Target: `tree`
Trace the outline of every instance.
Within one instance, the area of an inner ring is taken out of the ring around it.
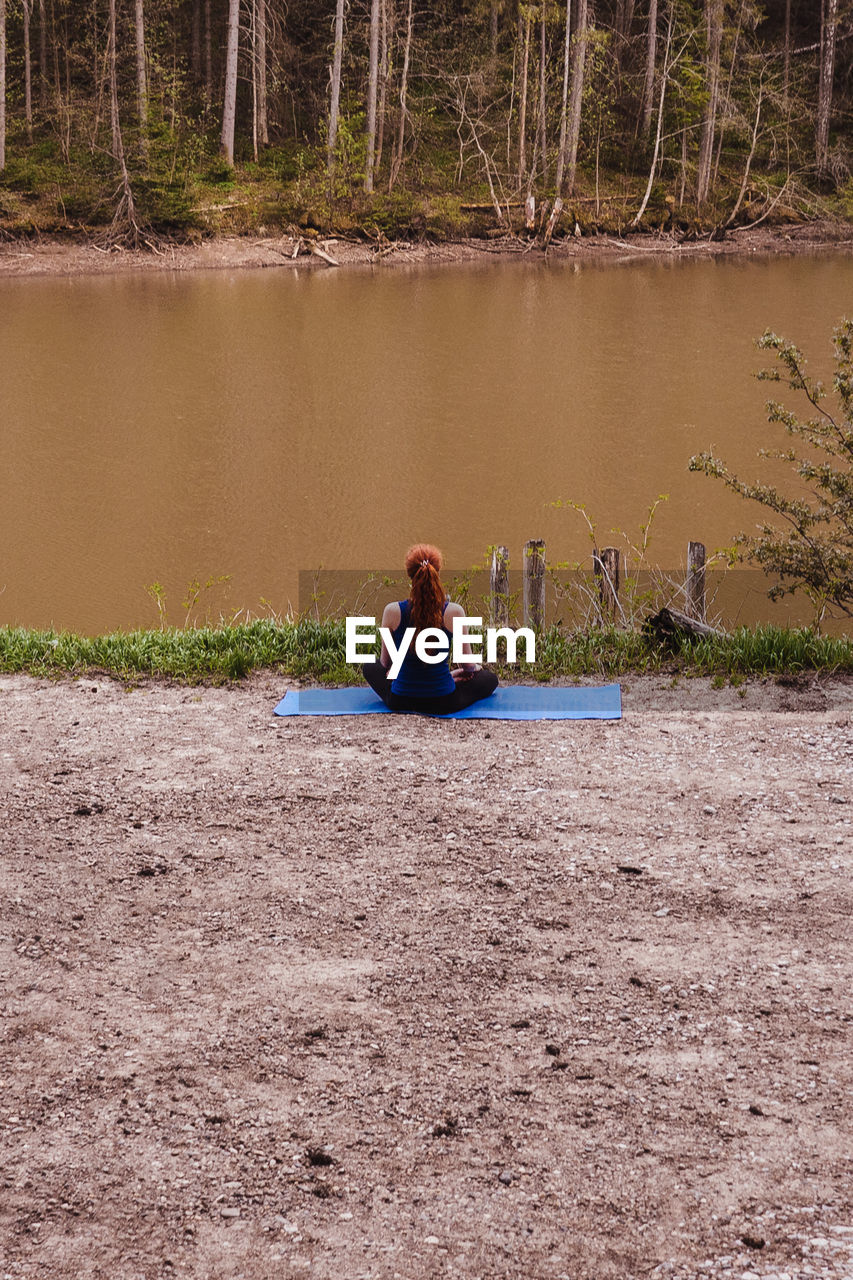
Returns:
[[[371,0],[369,36],[369,65],[366,132],[367,149],[365,170],[364,189],[367,194],[373,191],[376,136],[378,79],[379,69],[379,44],[380,10],[379,0]]]
[[[31,26],[32,6],[32,0],[22,0],[24,57],[24,86],[25,118],[28,140],[32,143],[33,135],[32,90]]]
[[[336,0],[336,12],[334,30],[334,42],[332,66],[330,70],[331,94],[327,140],[329,173],[333,171],[339,121],[343,49],[344,4],[345,0]]]
[[[574,48],[571,95],[571,108],[567,148],[567,190],[570,196],[574,188],[583,99],[584,77],[588,32],[588,7],[587,0],[577,0],[577,12],[576,29],[573,42]]]
[[[673,58],[670,57],[674,16],[674,0],[671,0],[668,17],[666,41],[660,80],[660,88],[655,136],[652,159],[646,189],[639,208],[632,222],[631,226],[638,226],[646,209],[653,187],[661,151],[666,93],[669,82],[669,76],[683,49]]]
[[[641,127],[643,136],[647,138],[650,133],[653,107],[655,66],[656,66],[658,15],[658,0],[650,0],[647,32],[645,73],[643,90]]]
[[[523,18],[521,8],[519,14],[519,40],[520,38],[522,21],[524,30],[519,114],[519,165],[518,176],[519,190],[523,187],[527,166],[526,146],[527,140],[527,116],[529,69],[529,59],[531,20],[530,9],[525,10]]]
[[[804,419],[774,400],[767,404],[769,422],[781,424],[796,444],[786,449],[761,449],[759,456],[789,462],[797,479],[798,494],[789,497],[772,484],[744,482],[709,452],[692,457],[688,468],[721,479],[731,490],[763,506],[784,523],[782,528],[770,523],[758,524],[759,536],[742,533],[735,539],[740,559],[757,563],[765,572],[781,579],[768,591],[773,600],[802,589],[814,604],[817,624],[833,607],[848,617],[853,616],[853,320],[844,320],[833,334],[835,364],[831,409],[825,406],[830,397],[824,386],[807,376],[804,356],[797,347],[768,330],[758,344],[759,348],[776,352],[777,366],[759,373],[759,379],[782,383],[805,398],[810,416]]]
[[[546,8],[547,0],[541,0],[540,25],[540,52],[538,108],[538,129],[537,133],[538,145],[543,181],[547,182],[548,167],[547,163],[546,82],[547,49],[546,38]],[[585,0],[579,1],[585,4]]]
[[[112,244],[123,243],[135,249],[140,246],[141,232],[126,162],[121,128],[117,68],[116,0],[109,0],[107,38],[107,61],[109,85],[112,152],[120,173],[120,182],[117,194],[117,203],[112,223],[106,238]]]
[[[116,0],[109,0],[107,42],[107,55],[110,101],[110,116],[113,157],[120,166],[124,164],[124,152],[120,121],[119,99],[117,73]]]
[[[6,161],[6,58],[7,54],[6,45],[6,0],[0,0],[0,173],[5,169]]]
[[[148,97],[146,63],[144,10],[144,0],[134,0],[136,61],[138,111],[140,127],[144,131],[147,123],[148,105]]]
[[[221,147],[228,164],[233,166],[234,158],[239,34],[239,18],[240,0],[229,0],[227,36],[226,43],[226,62],[221,139]]]
[[[254,64],[255,70],[257,126],[261,143],[264,147],[269,145],[268,101],[267,80],[267,0],[256,0],[256,46]]]
[[[562,91],[560,125],[560,133],[557,168],[555,183],[556,196],[561,196],[564,169],[567,128],[567,110],[571,45],[571,0],[566,0],[566,12]]]
[[[413,0],[408,0],[406,35],[400,85],[400,114],[397,135],[391,162],[389,177],[389,194],[393,188],[402,166],[406,124],[408,117],[407,94],[413,30]]]
[[[723,0],[705,0],[705,15],[707,44],[706,67],[706,82],[707,102],[701,126],[696,196],[697,208],[701,208],[706,201],[709,194],[719,92],[720,65],[723,23]]]
[[[828,159],[829,128],[832,106],[837,24],[838,18],[838,0],[822,0],[821,13],[819,83],[815,142],[816,164],[819,176],[826,177],[829,168]]]

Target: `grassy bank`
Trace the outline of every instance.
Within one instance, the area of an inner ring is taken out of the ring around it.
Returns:
[[[480,172],[456,172],[456,133],[446,122],[431,137],[419,164],[390,191],[383,182],[369,195],[363,189],[362,174],[347,170],[330,182],[324,148],[293,142],[266,148],[255,163],[246,156],[231,167],[220,158],[215,136],[195,134],[181,144],[168,130],[147,140],[136,139],[128,152],[136,214],[142,234],[132,242],[147,252],[171,244],[197,243],[210,237],[302,235],[306,240],[323,235],[366,242],[380,248],[390,240],[452,242],[469,237],[488,239],[507,229],[524,233],[522,200],[510,174],[500,192],[500,220],[491,190]],[[732,225],[781,225],[818,220],[853,221],[853,179],[833,192],[771,169],[735,212],[742,182],[744,157],[737,148],[722,155],[711,198],[700,210],[679,188],[677,168],[654,184],[642,217],[634,224],[647,187],[647,163],[627,169],[622,160],[601,165],[597,174],[581,169],[554,229],[554,237],[666,231],[693,240],[732,219]],[[116,171],[107,154],[82,145],[65,154],[54,135],[37,135],[33,144],[16,137],[0,179],[0,238],[25,242],[54,237],[71,243],[130,244],[111,226],[116,210]],[[554,199],[553,187],[539,177],[533,184],[540,233],[546,204]]]
[[[189,683],[237,681],[255,670],[272,669],[287,677],[336,684],[359,683],[358,671],[345,663],[343,623],[257,621],[246,625],[214,628],[121,632],[90,638],[73,634],[0,627],[0,672],[54,677],[104,673],[126,681],[149,677],[173,679]],[[650,673],[711,677],[719,682],[741,683],[746,677],[793,676],[806,672],[853,674],[853,639],[819,636],[811,631],[762,626],[752,629],[742,628],[724,637],[703,640],[687,639],[667,648],[639,633],[613,629],[573,632],[553,628],[540,637],[535,668],[521,665],[506,670],[505,679],[545,681],[581,677],[613,677]]]

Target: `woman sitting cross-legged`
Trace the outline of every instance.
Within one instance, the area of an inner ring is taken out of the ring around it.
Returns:
[[[380,661],[365,664],[362,669],[367,682],[392,711],[416,711],[435,715],[448,714],[462,709],[492,694],[498,685],[497,675],[481,666],[467,644],[463,646],[462,666],[451,670],[448,654],[440,662],[426,663],[416,654],[414,640],[408,647],[398,675],[392,680],[390,673],[392,658],[383,639]],[[414,628],[417,633],[430,627],[443,630],[452,642],[452,618],[465,616],[462,606],[448,601],[440,577],[443,557],[436,547],[420,543],[410,549],[406,557],[406,570],[411,581],[410,597],[406,600],[387,604],[383,612],[382,626],[392,633],[393,644],[398,650],[407,628]]]

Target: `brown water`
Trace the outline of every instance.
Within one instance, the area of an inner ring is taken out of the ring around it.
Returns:
[[[601,544],[616,542],[614,527],[636,538],[646,510],[658,493],[670,494],[654,523],[650,559],[668,567],[681,563],[688,537],[719,547],[756,518],[719,484],[686,472],[690,454],[709,446],[752,476],[755,451],[768,437],[763,405],[767,389],[749,376],[764,362],[751,343],[768,326],[797,340],[825,370],[831,329],[853,306],[853,257],[828,255],[800,259],[576,266],[488,262],[482,267],[121,276],[67,280],[10,280],[0,283],[0,622],[97,631],[158,621],[146,585],[161,583],[171,621],[180,621],[190,580],[231,576],[205,593],[194,616],[297,606],[298,572],[320,567],[369,571],[397,565],[411,540],[436,540],[451,566],[470,567],[491,543],[506,542],[517,566],[525,539],[544,536],[550,560],[577,560],[590,548],[578,515],[549,506],[556,498],[582,502],[599,524]]]

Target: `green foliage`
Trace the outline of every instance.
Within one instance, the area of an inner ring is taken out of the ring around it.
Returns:
[[[234,171],[224,158],[218,156],[213,158],[201,174],[201,180],[210,185],[215,185],[228,190],[233,186],[234,178]]]
[[[95,637],[9,627],[0,628],[0,671],[45,676],[80,675],[96,670],[126,680],[148,677],[217,683],[241,679],[257,669],[275,669],[285,676],[337,684],[360,684],[360,671],[345,663],[345,631],[343,622],[306,620],[290,623],[262,619],[242,625],[121,632]],[[728,636],[683,640],[674,647],[663,648],[638,632],[608,627],[570,633],[553,626],[539,638],[536,666],[505,669],[502,678],[550,680],[584,676],[617,677],[632,673],[679,672],[694,676],[719,676],[736,685],[745,676],[792,675],[809,670],[837,673],[853,673],[853,639],[823,637],[810,630],[788,630],[765,625],[752,630],[743,628]]]
[[[193,199],[183,184],[167,184],[148,179],[137,179],[133,185],[138,211],[149,224],[158,229],[174,231],[183,231],[198,225],[198,215]]]
[[[797,347],[768,330],[758,343],[760,349],[776,352],[777,365],[758,374],[760,380],[784,383],[805,399],[812,415],[804,419],[777,401],[768,402],[768,421],[781,424],[796,444],[786,449],[762,449],[758,456],[788,463],[797,478],[796,492],[788,495],[771,483],[745,483],[709,452],[691,458],[690,469],[722,480],[733,491],[760,504],[781,520],[782,524],[760,523],[758,536],[741,533],[736,540],[740,558],[759,564],[765,572],[780,579],[768,591],[772,600],[802,590],[814,604],[816,623],[834,609],[853,617],[853,321],[843,320],[833,335],[835,368],[831,398],[823,384],[808,377],[804,356]]]

